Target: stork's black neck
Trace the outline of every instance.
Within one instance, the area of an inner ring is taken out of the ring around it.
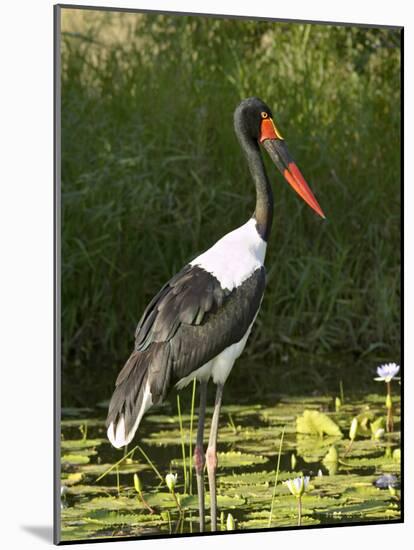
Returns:
[[[256,190],[256,205],[253,217],[256,221],[257,230],[263,240],[267,241],[271,230],[273,215],[273,193],[269,182],[267,176],[259,147],[258,142],[244,133],[236,130],[240,143],[248,162],[249,168],[255,184]]]

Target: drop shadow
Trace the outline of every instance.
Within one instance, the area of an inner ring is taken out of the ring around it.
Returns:
[[[25,531],[46,542],[53,543],[53,527],[51,526],[26,525],[22,525],[21,528]]]

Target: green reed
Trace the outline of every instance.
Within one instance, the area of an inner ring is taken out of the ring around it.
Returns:
[[[275,473],[275,478],[272,496],[270,513],[269,514],[268,527],[270,527],[272,522],[273,511],[276,492],[276,491],[278,480],[280,465],[281,456],[283,444],[284,435],[285,431],[285,427],[284,425],[282,432],[280,441],[279,446],[278,454],[277,465]]]
[[[185,442],[185,438],[183,424],[181,411],[180,398],[179,394],[177,394],[177,406],[179,422],[180,432],[181,443],[183,463],[183,469],[184,489],[184,493],[188,492],[187,491],[187,464],[186,459]]]
[[[400,153],[399,34],[394,30],[150,15],[124,19],[109,14],[81,19],[76,9],[63,21],[62,58],[62,313],[63,403],[88,404],[110,396],[119,368],[132,349],[134,328],[148,301],[175,272],[228,231],[246,221],[254,209],[254,187],[233,130],[232,113],[241,98],[257,94],[274,109],[274,117],[292,153],[327,215],[327,222],[318,219],[294,194],[273,166],[265,159],[275,196],[275,218],[266,261],[268,283],[261,310],[247,348],[238,365],[239,378],[233,380],[235,395],[247,387],[258,395],[267,379],[281,377],[285,391],[299,391],[313,386],[334,385],[343,374],[352,381],[352,369],[371,358],[400,355]],[[343,370],[329,358],[341,352],[354,358]],[[299,355],[325,357],[326,369],[307,360],[293,361]],[[292,359],[292,368],[280,369],[281,357]],[[114,25],[119,27],[121,40],[114,38]],[[249,369],[253,362],[264,368]]]

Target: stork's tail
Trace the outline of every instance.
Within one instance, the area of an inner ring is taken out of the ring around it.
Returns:
[[[148,358],[145,352],[134,351],[121,371],[116,381],[116,387],[111,399],[106,423],[107,427],[107,434],[108,438],[114,447],[119,448],[128,444],[133,438],[143,416],[153,403],[148,374]]]

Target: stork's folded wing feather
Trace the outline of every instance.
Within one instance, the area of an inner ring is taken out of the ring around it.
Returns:
[[[259,309],[265,286],[265,267],[259,267],[242,283],[231,291],[221,287],[220,282],[209,272],[198,266],[187,265],[164,286],[148,305],[138,324],[135,334],[135,349],[119,375],[116,384],[116,388],[111,400],[107,423],[114,422],[122,415],[126,433],[130,431],[141,408],[144,388],[149,388],[153,404],[162,401],[171,386],[208,362],[229,346],[238,342],[244,337]]]
[[[155,343],[164,343],[170,345],[172,368],[171,374],[174,382],[198,368],[217,355],[227,347],[241,340],[252,322],[260,306],[265,284],[265,273],[264,266],[258,269],[238,287],[231,291],[222,288],[218,280],[210,273],[199,267],[200,266],[187,266],[164,286],[145,311],[136,329],[135,351],[143,351]]]

